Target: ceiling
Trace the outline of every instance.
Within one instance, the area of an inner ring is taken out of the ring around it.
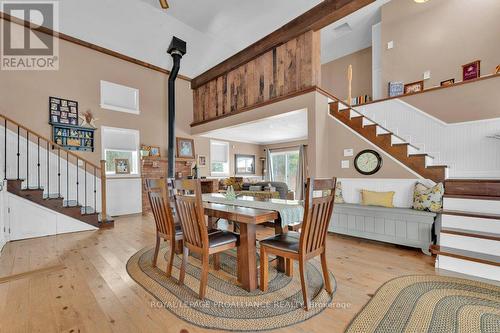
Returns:
[[[308,137],[308,128],[307,109],[302,109],[255,121],[254,122],[246,123],[232,127],[223,128],[206,133],[201,136],[217,139],[226,140],[231,137],[231,141],[251,143],[260,145],[287,142],[301,140],[306,140]],[[254,134],[259,133],[258,136]]]
[[[381,7],[391,0],[376,0],[375,2],[337,21],[321,30],[321,62],[326,63],[371,46],[372,40],[372,26],[381,21]]]
[[[158,0],[65,0],[59,2],[60,22],[59,31],[66,34],[138,59],[167,69],[171,68],[171,58],[166,52],[173,35],[187,41],[188,52],[182,60],[180,74],[190,77],[196,76],[270,33],[321,2],[321,0],[199,0],[168,0],[170,7],[167,11],[162,10]]]

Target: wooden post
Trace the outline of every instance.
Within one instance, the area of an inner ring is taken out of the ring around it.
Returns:
[[[107,218],[106,196],[106,161],[101,159],[100,163],[101,181],[101,222],[104,223],[106,222]]]
[[[352,65],[349,65],[348,70],[348,105],[351,106],[352,104],[352,77],[353,79]]]

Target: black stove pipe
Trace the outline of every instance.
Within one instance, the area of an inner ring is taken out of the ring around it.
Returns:
[[[176,139],[175,132],[175,116],[176,112],[175,107],[175,83],[180,67],[180,61],[182,57],[186,52],[186,42],[185,42],[174,36],[169,47],[168,52],[172,57],[173,62],[173,66],[170,73],[168,83],[168,157],[168,178],[175,178],[175,143]]]

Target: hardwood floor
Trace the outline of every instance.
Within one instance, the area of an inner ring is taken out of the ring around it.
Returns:
[[[128,276],[125,265],[129,257],[141,248],[155,245],[154,222],[150,217],[132,216],[115,219],[114,229],[68,234],[8,243],[3,250],[0,260],[0,332],[177,332],[186,328],[190,333],[208,331],[185,323],[165,309],[152,307],[153,298]],[[426,256],[418,250],[330,234],[327,241],[328,268],[334,273],[337,281],[337,289],[332,307],[304,323],[280,330],[284,332],[324,332],[327,326],[331,332],[342,332],[353,317],[384,282],[399,276],[411,274],[435,274],[433,257]],[[271,229],[259,228],[258,239],[270,233]],[[165,267],[164,259],[159,259],[158,267]]]

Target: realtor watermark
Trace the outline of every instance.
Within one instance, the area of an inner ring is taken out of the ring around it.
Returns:
[[[10,19],[1,21],[0,70],[59,70],[59,39],[53,35],[54,31],[59,31],[59,10],[57,1],[16,1],[0,0],[0,9],[3,13],[7,14]],[[29,28],[24,26],[29,24]]]

